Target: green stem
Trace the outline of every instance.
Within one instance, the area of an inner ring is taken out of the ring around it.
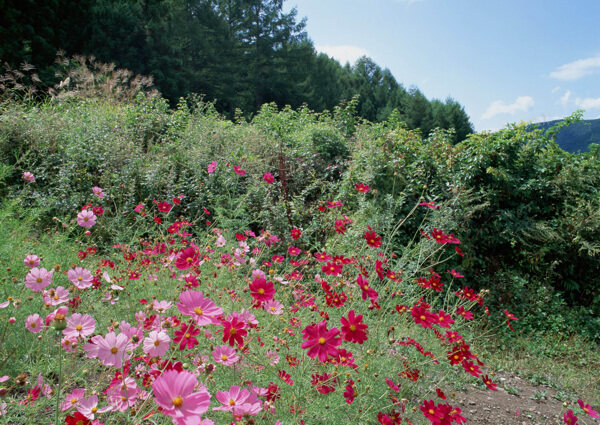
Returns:
[[[58,346],[59,353],[58,358],[59,366],[58,375],[58,379],[56,395],[55,418],[54,424],[58,424],[59,406],[61,389],[62,373],[62,360],[63,362],[62,349],[60,342]]]

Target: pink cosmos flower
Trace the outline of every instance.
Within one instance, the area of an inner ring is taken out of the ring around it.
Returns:
[[[91,211],[87,210],[82,210],[77,216],[77,224],[85,228],[90,228],[96,224],[96,220],[97,218],[95,214]]]
[[[217,400],[224,405],[213,408],[213,410],[230,411],[236,416],[242,416],[245,414],[255,414],[262,410],[260,401],[255,394],[246,389],[241,389],[241,387],[234,385],[226,392],[218,391],[216,396]]]
[[[143,342],[143,351],[149,355],[153,357],[161,357],[167,352],[169,348],[169,344],[171,340],[168,334],[162,331],[160,332],[153,330],[148,335]]]
[[[61,405],[61,409],[63,412],[77,406],[79,402],[84,396],[85,392],[85,388],[77,388],[70,393],[66,395],[65,400]]]
[[[95,419],[97,413],[104,413],[112,410],[112,406],[106,406],[100,409],[97,408],[98,402],[98,396],[93,395],[88,398],[83,397],[79,400],[79,404],[77,406],[77,411],[86,417],[91,420]]]
[[[342,344],[342,340],[339,335],[340,333],[339,329],[335,328],[328,330],[326,321],[322,321],[317,324],[313,324],[308,326],[302,331],[304,339],[308,340],[302,343],[301,348],[308,348],[307,355],[311,358],[318,357],[319,361],[325,362],[329,356],[335,357],[338,353],[338,349],[336,347]]]
[[[44,268],[40,268],[34,267],[30,271],[26,276],[25,281],[25,285],[34,292],[40,292],[46,288],[51,282],[54,270],[48,271]]]
[[[88,358],[97,358],[106,366],[113,366],[117,368],[121,368],[124,361],[128,360],[131,356],[131,354],[127,353],[129,346],[129,338],[123,333],[117,335],[113,332],[110,332],[104,337],[100,335],[94,336],[91,343],[84,344],[84,349]]]
[[[33,333],[37,333],[43,330],[43,323],[41,318],[38,313],[30,315],[29,315],[26,320],[26,325],[25,325],[28,330]]]
[[[80,267],[76,267],[75,269],[71,269],[67,272],[67,276],[73,285],[80,289],[85,289],[91,287],[93,281],[93,277],[90,271],[84,268]]]
[[[105,193],[103,191],[103,189],[97,186],[93,186],[95,187],[92,187],[93,194],[97,196],[102,199],[106,198],[105,197]]]
[[[279,301],[275,300],[269,300],[263,304],[264,309],[269,313],[275,315],[281,315],[283,312],[283,306]]]
[[[153,310],[154,310],[161,314],[167,311],[172,306],[171,302],[165,300],[159,301],[155,299],[154,301],[153,299]]]
[[[42,295],[45,304],[52,306],[55,306],[64,303],[68,301],[70,292],[62,286],[60,286],[55,289],[51,289],[48,291],[44,291]]]
[[[274,176],[269,172],[265,172],[263,176],[264,181],[269,184],[273,184],[274,182]]]
[[[24,261],[25,265],[31,268],[39,266],[41,259],[36,255],[30,254],[25,257]]]
[[[262,302],[272,300],[275,292],[274,285],[272,281],[267,281],[263,278],[255,278],[249,286],[251,296],[258,302]]]
[[[66,316],[68,312],[68,307],[64,306],[62,306],[57,308],[54,312],[48,314],[45,319],[45,326],[49,326],[51,322],[55,320],[56,316],[59,315]]]
[[[241,358],[236,354],[236,350],[230,347],[226,346],[219,346],[214,349],[212,353],[213,358],[215,362],[222,364],[226,366],[229,366],[237,362]]]
[[[218,247],[222,247],[226,245],[226,240],[224,236],[223,235],[219,235],[216,240],[215,245]]]
[[[90,316],[88,314],[82,315],[79,313],[75,313],[66,318],[67,326],[62,332],[66,337],[72,340],[75,340],[79,338],[85,339],[88,336],[94,333],[96,321]]]
[[[35,178],[33,174],[30,172],[27,171],[23,173],[23,179],[31,183],[33,183],[35,182]]]
[[[142,326],[133,326],[129,323],[123,320],[119,326],[120,331],[128,337],[130,345],[128,350],[132,350],[138,347],[142,343],[144,327]]]
[[[564,414],[563,418],[566,425],[573,425],[577,424],[579,418],[576,416],[574,414],[573,410],[569,410],[568,412]]]
[[[217,161],[212,161],[208,166],[208,170],[207,170],[209,174],[210,174],[214,173],[218,165]]]
[[[197,384],[197,379],[192,373],[185,371],[179,372],[173,369],[162,373],[153,383],[154,401],[161,407],[164,414],[176,419],[198,417],[208,410],[211,395],[205,391],[193,392]]]
[[[180,303],[177,303],[177,307],[181,314],[191,316],[195,321],[198,326],[204,326],[210,324],[219,324],[218,318],[222,315],[223,311],[222,308],[216,306],[216,305],[211,299],[203,297],[203,292],[197,291],[183,291],[179,297]]]
[[[109,403],[113,410],[115,410],[123,412],[137,403],[137,398],[140,393],[140,390],[136,382],[133,378],[127,376],[123,379],[115,379],[105,393],[107,402]]]

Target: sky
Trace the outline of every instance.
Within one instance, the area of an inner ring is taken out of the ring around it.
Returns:
[[[519,121],[538,122],[562,118],[584,108],[584,119],[600,118],[600,0],[285,0],[284,11],[297,8],[298,20],[307,17],[305,30],[319,52],[324,52],[345,64],[365,55],[371,58],[382,68],[388,68],[405,88],[416,86],[429,98],[445,99],[450,96],[463,105],[477,131],[496,130]]]

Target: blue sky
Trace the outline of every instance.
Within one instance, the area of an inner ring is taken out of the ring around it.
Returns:
[[[306,31],[318,50],[326,53],[343,62],[352,62],[362,55],[367,55],[383,68],[388,68],[405,88],[415,85],[429,98],[444,99],[449,96],[463,104],[477,131],[500,129],[511,122],[528,121],[536,122],[564,117],[579,109],[585,109],[584,118],[600,118],[600,0],[285,0],[284,9],[297,8],[299,18],[307,17]]]

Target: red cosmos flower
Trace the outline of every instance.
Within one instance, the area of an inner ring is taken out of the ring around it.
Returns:
[[[380,280],[382,280],[384,279],[383,266],[383,262],[379,260],[376,260],[376,272]]]
[[[175,266],[180,270],[184,270],[196,265],[199,263],[199,256],[193,247],[188,247],[181,251],[177,258],[175,262]]]
[[[420,408],[426,418],[430,420],[434,424],[440,424],[440,417],[437,406],[433,400],[425,401],[424,399],[423,404]]]
[[[472,362],[468,360],[463,360],[462,365],[465,371],[470,374],[476,377],[479,377],[482,373],[478,365],[476,365]]]
[[[263,176],[264,181],[269,184],[273,184],[274,182],[274,176],[269,172],[265,172]]]
[[[181,330],[177,330],[174,332],[175,338],[172,340],[176,343],[180,343],[179,348],[180,350],[184,350],[185,348],[192,349],[198,342],[195,336],[200,334],[200,329],[196,328],[194,324],[192,323],[188,325],[182,322],[181,326]]]
[[[382,245],[381,238],[381,237],[376,234],[371,228],[370,226],[367,226],[369,230],[364,234],[364,239],[366,240],[367,244],[370,247],[377,248]]]
[[[347,230],[345,226],[347,221],[339,219],[335,221],[335,226],[334,224],[335,231],[339,234],[343,235],[345,234]]]
[[[278,376],[286,383],[291,386],[294,382],[291,378],[291,376],[284,370],[278,370]]]
[[[434,315],[427,309],[421,304],[414,306],[411,311],[411,314],[415,323],[419,324],[425,328],[432,329],[432,323],[437,323],[438,319],[437,316]]]
[[[223,321],[223,342],[227,342],[232,348],[236,343],[239,347],[243,346],[244,338],[247,334],[246,327],[246,323],[237,319],[236,317],[233,317],[229,320]]]
[[[386,377],[385,378],[386,384],[387,384],[389,388],[396,392],[402,391],[401,390],[400,385],[395,384],[390,378]]]
[[[355,386],[354,382],[352,379],[348,379],[344,394],[343,392],[343,395],[347,404],[352,404],[356,396],[358,395]]]
[[[65,423],[68,425],[90,425],[92,424],[91,420],[79,412],[75,412],[72,416],[67,416],[65,419]]]
[[[300,254],[301,254],[302,250],[299,248],[292,246],[291,245],[288,249],[288,253],[291,255],[296,256]]]
[[[443,391],[439,388],[436,388],[436,393],[440,398],[445,400],[447,398]]]
[[[451,241],[450,240],[447,234],[446,234],[442,231],[435,228],[433,228],[433,229],[430,233],[432,237],[433,240],[438,243],[441,244],[449,243]]]
[[[592,409],[591,405],[588,404],[583,402],[582,400],[578,400],[578,403],[581,409],[588,415],[593,418],[600,418],[600,414],[596,411]]]
[[[301,230],[297,228],[292,228],[290,232],[290,236],[291,236],[293,240],[298,240],[301,236]]]
[[[342,291],[341,293],[331,292],[332,293],[326,295],[326,304],[330,307],[334,306],[337,308],[344,306],[344,305],[348,298],[347,298],[346,294]]]
[[[448,274],[449,272],[453,277],[458,278],[464,278],[464,275],[460,274],[460,273],[453,269],[452,270],[448,270]]]
[[[233,166],[233,169],[235,173],[242,176],[246,174],[246,171],[242,169],[241,170],[241,166]]]
[[[430,208],[434,210],[438,209],[440,206],[441,205],[437,205],[432,202],[422,202],[418,204],[420,205],[418,206],[425,206]]]
[[[326,274],[327,275],[331,275],[335,276],[339,275],[342,271],[343,270],[343,266],[342,265],[328,262],[326,264],[322,266],[322,272]]]
[[[317,262],[325,262],[330,260],[331,258],[332,257],[325,252],[321,252],[323,253],[316,252],[315,254],[314,252],[314,256]]]
[[[317,391],[322,394],[328,394],[335,391],[335,385],[337,385],[337,378],[332,378],[333,374],[324,373],[320,375],[316,373],[311,375],[312,379],[311,382],[313,386],[316,386]]]
[[[564,414],[563,419],[564,419],[564,423],[568,425],[573,425],[577,424],[578,420],[578,417],[574,415],[573,410],[569,410],[568,412]]]
[[[157,206],[158,210],[162,212],[168,213],[172,208],[171,204],[170,204],[167,202],[161,202],[157,204]]]
[[[338,349],[336,347],[342,344],[342,340],[339,336],[340,331],[336,327],[328,331],[326,321],[322,321],[317,324],[312,324],[308,326],[302,331],[304,341],[300,347],[304,349],[308,348],[307,355],[311,358],[318,357],[319,361],[325,362],[329,356],[335,357],[338,353]]]
[[[367,300],[367,296],[371,301],[375,302],[377,300],[378,296],[378,292],[371,287],[370,287],[367,280],[363,278],[361,274],[359,274],[357,278],[357,283],[359,286],[362,292],[361,296],[363,300]]]
[[[364,184],[354,184],[355,187],[358,192],[363,193],[369,192],[371,189],[368,185]]]
[[[463,306],[459,306],[456,310],[456,313],[462,316],[466,319],[472,319],[473,317],[473,313],[468,310],[465,310]]]
[[[513,320],[518,321],[519,319],[511,313],[507,311],[509,310],[504,309],[503,312],[507,317],[508,320]]]
[[[350,342],[362,344],[367,340],[367,336],[368,332],[367,330],[368,326],[362,322],[363,315],[355,316],[354,310],[351,310],[348,314],[348,318],[341,317],[340,320],[342,324],[341,328],[343,339]]]
[[[454,323],[454,321],[451,316],[451,315],[447,314],[442,310],[440,310],[437,315],[433,315],[437,320],[435,323],[441,327],[448,328]]]
[[[274,285],[272,281],[266,281],[266,279],[258,277],[248,286],[255,301],[259,302],[263,302],[272,300],[275,292]]]
[[[464,257],[464,254],[462,252],[460,247],[456,246],[455,247],[455,251],[459,256]]]
[[[493,391],[497,391],[497,384],[493,383],[491,379],[487,376],[489,375],[484,375],[486,376],[482,376],[483,383],[487,386],[487,388]]]

